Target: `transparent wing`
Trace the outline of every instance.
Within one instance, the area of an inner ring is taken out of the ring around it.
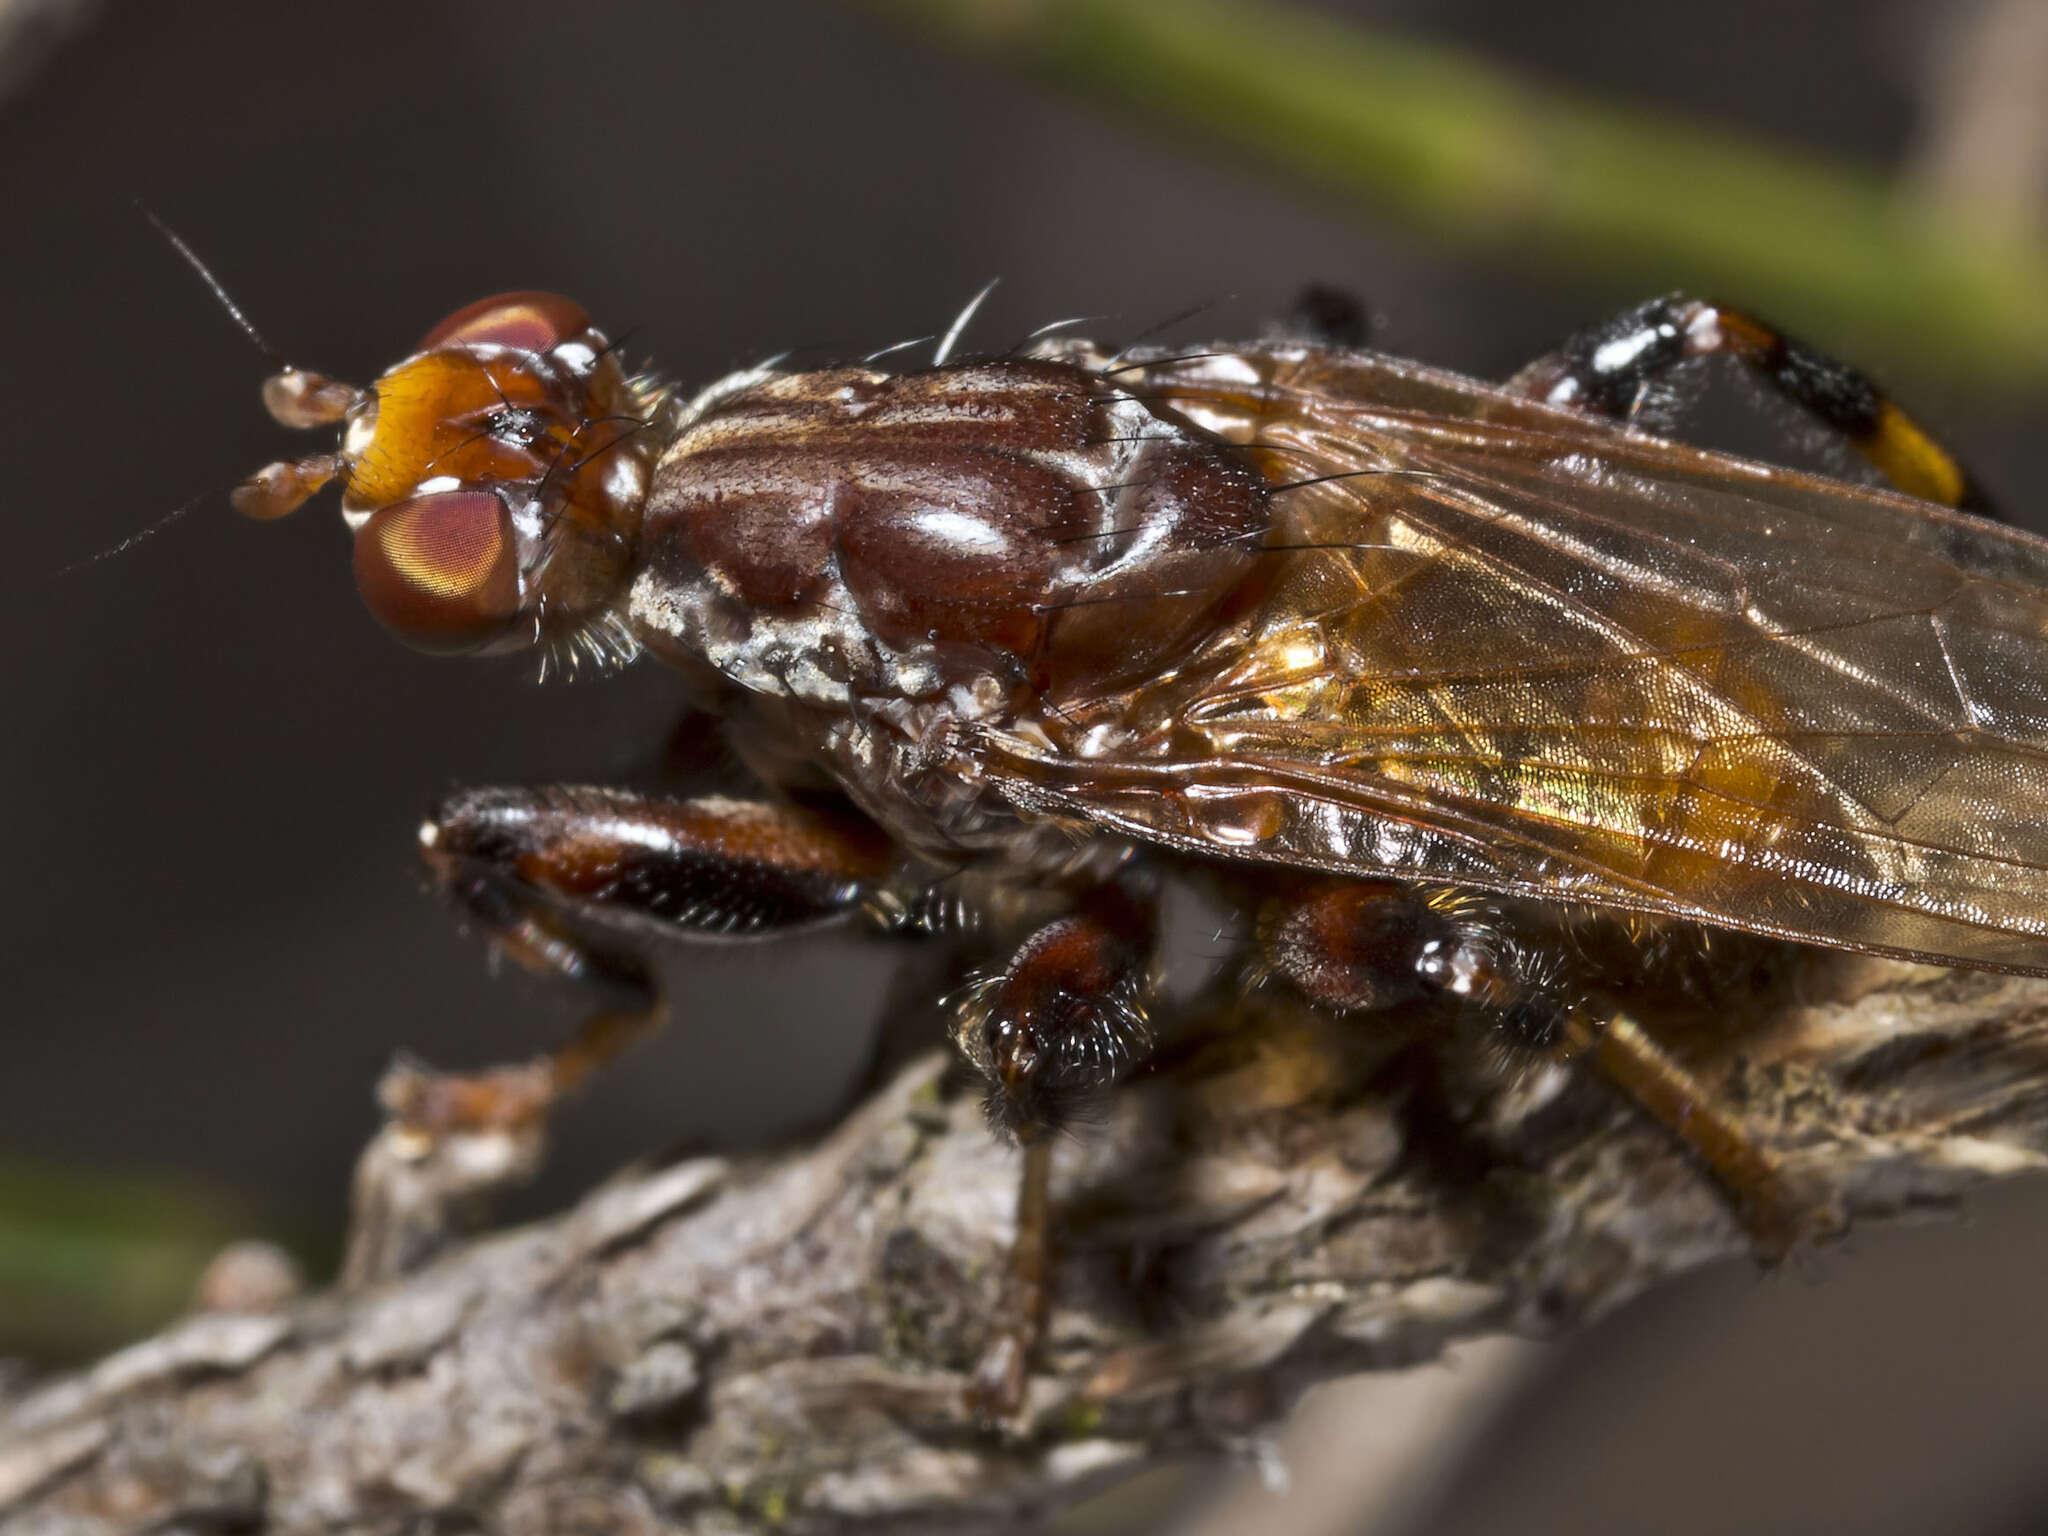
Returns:
[[[1460,378],[1369,355],[1277,348],[1148,363],[1121,377],[1252,451],[1281,491],[1269,544],[1202,644],[1176,670],[1111,697],[1061,699],[1045,732],[991,735],[981,744],[987,772],[1016,803],[1195,851],[1332,869],[1451,881],[1552,899],[1594,901],[1843,947],[2048,974],[2048,542],[1910,499],[1683,447],[1550,410]]]

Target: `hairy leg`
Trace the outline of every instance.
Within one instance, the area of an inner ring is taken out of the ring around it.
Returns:
[[[1083,894],[1073,911],[1040,926],[1019,945],[1002,967],[977,979],[960,994],[955,1039],[988,1083],[988,1112],[995,1129],[1014,1138],[1023,1151],[1016,1225],[993,1334],[968,1384],[968,1407],[985,1421],[1012,1419],[1024,1402],[1030,1357],[1041,1333],[1047,1303],[1053,1236],[1049,1189],[1053,1138],[1086,1099],[1106,1089],[1150,1048],[1146,1011],[1156,933],[1156,911],[1151,902],[1117,886],[1103,886]]]
[[[1575,984],[1552,932],[1528,931],[1494,905],[1446,892],[1437,899],[1399,882],[1330,879],[1310,883],[1270,902],[1260,924],[1260,958],[1267,972],[1321,1005],[1343,1012],[1381,1009],[1418,996],[1446,995],[1476,1008],[1509,1045],[1558,1061],[1584,1061],[1671,1134],[1705,1167],[1745,1228],[1760,1259],[1776,1260],[1803,1239],[1828,1231],[1833,1222],[1795,1195],[1767,1149],[1716,1096],[1630,1015]]]

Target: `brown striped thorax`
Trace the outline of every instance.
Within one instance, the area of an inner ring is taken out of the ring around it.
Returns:
[[[1246,564],[1264,527],[1265,482],[1215,442],[1089,370],[1064,362],[1014,356],[901,374],[851,369],[728,379],[684,414],[657,468],[646,519],[647,565],[630,598],[632,624],[653,646],[705,659],[741,687],[834,708],[855,696],[927,701],[960,689],[965,708],[1128,679],[1152,669],[1189,633],[1230,576]],[[1128,623],[1129,599],[1181,589],[1152,603],[1142,631]]]

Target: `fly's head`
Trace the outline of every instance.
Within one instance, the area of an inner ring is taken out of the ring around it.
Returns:
[[[263,400],[274,419],[291,428],[337,426],[337,451],[268,465],[236,489],[231,500],[243,514],[265,520],[289,513],[332,480],[340,483],[343,515],[353,535],[356,586],[374,618],[409,645],[439,654],[489,654],[542,646],[546,656],[612,663],[632,655],[631,635],[617,611],[633,569],[656,444],[646,428],[659,399],[628,375],[582,308],[556,295],[520,291],[488,298],[448,316],[406,357],[364,390],[291,367],[266,381]]]

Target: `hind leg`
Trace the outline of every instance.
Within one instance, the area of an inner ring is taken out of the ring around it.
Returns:
[[[1553,934],[1528,929],[1491,903],[1460,899],[1433,902],[1415,888],[1388,881],[1330,879],[1310,883],[1270,902],[1260,922],[1260,959],[1267,973],[1324,1006],[1342,1012],[1377,1011],[1418,996],[1448,996],[1475,1008],[1510,1046],[1558,1060],[1589,1064],[1640,1111],[1668,1131],[1710,1175],[1762,1258],[1775,1261],[1800,1241],[1832,1229],[1833,1219],[1796,1195],[1768,1149],[1716,1095],[1623,1010],[1574,986]]]
[[[1580,333],[1519,371],[1507,386],[1516,392],[1553,404],[1627,421],[1653,409],[1669,392],[1673,377],[1688,364],[1717,355],[1736,357],[1758,380],[1847,444],[1900,491],[1958,509],[1995,517],[1995,510],[1957,458],[1860,371],[1787,336],[1753,316],[1697,300],[1674,296],[1652,300]]]

